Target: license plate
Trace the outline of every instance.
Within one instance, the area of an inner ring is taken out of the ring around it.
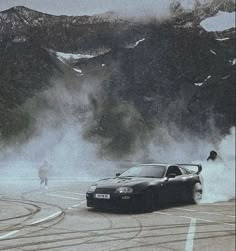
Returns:
[[[100,199],[110,199],[110,194],[95,194],[95,198]]]

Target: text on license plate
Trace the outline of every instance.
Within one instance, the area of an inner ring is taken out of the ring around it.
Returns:
[[[110,194],[95,194],[95,198],[102,199],[110,199]]]

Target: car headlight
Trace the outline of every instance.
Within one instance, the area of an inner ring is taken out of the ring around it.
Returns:
[[[92,185],[89,189],[88,192],[94,192],[96,189],[96,185]]]
[[[129,187],[121,187],[117,189],[116,189],[115,193],[125,193],[123,194],[132,193],[133,192],[133,188]]]

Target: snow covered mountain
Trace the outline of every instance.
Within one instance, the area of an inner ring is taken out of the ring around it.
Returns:
[[[53,85],[50,81],[53,77],[70,79],[70,89],[73,84],[73,91],[79,86],[86,90],[86,102],[73,103],[67,113],[72,117],[78,118],[85,124],[84,137],[89,140],[100,142],[102,154],[118,157],[134,152],[140,148],[145,148],[145,143],[155,134],[163,142],[162,128],[168,129],[168,134],[181,141],[184,134],[190,134],[214,141],[216,131],[223,135],[227,134],[230,128],[235,125],[235,29],[232,17],[235,13],[225,7],[210,8],[209,5],[186,12],[176,1],[172,8],[172,17],[162,21],[152,19],[145,23],[121,19],[114,15],[74,17],[46,15],[23,7],[16,7],[0,13],[0,104],[0,129],[2,138],[15,141],[16,135],[23,135],[27,138],[32,132],[32,124],[34,124],[34,116],[22,108],[27,100]],[[89,119],[80,115],[89,110]],[[82,91],[78,87],[78,97]]]

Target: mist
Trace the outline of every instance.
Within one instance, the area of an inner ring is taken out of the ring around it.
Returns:
[[[122,170],[133,163],[151,161],[169,163],[200,163],[204,167],[202,172],[205,182],[204,202],[210,202],[227,200],[235,196],[235,128],[231,129],[230,135],[222,135],[213,127],[209,128],[212,140],[201,137],[179,129],[175,120],[181,118],[176,110],[183,111],[187,105],[179,99],[175,100],[168,105],[161,103],[163,97],[155,96],[151,98],[160,99],[160,110],[158,122],[144,119],[140,111],[130,102],[119,97],[115,99],[111,90],[106,91],[106,87],[111,89],[115,86],[109,86],[110,80],[98,75],[81,80],[61,79],[52,80],[52,87],[27,100],[21,108],[30,117],[32,122],[29,128],[10,143],[0,141],[0,172],[3,179],[23,178],[37,179],[37,172],[40,165],[44,160],[48,160],[53,167],[51,171],[51,178],[79,178],[83,177],[93,179],[113,176],[117,170]],[[127,17],[134,16],[141,18],[156,16],[165,17],[169,15],[169,7],[170,1],[161,1],[120,1],[107,9],[117,11],[122,15]],[[218,163],[205,162],[211,150],[216,150],[224,161]],[[67,7],[58,0],[58,13],[63,10],[64,14],[75,14],[61,7]],[[121,74],[116,83],[126,85],[126,76]],[[187,8],[191,8],[193,1],[180,1]],[[47,4],[41,4],[41,10],[45,12]],[[107,11],[94,8],[95,13]],[[153,128],[148,128],[150,122],[154,123]],[[13,5],[18,5],[19,1],[15,1]],[[163,118],[166,113],[169,118]],[[32,8],[37,6],[25,5]],[[88,8],[93,8],[92,4]],[[50,7],[46,10],[50,12]]]
[[[140,147],[133,153],[117,160],[107,155],[101,155],[100,149],[102,145],[99,140],[89,141],[84,138],[84,134],[87,124],[85,122],[92,119],[92,114],[89,108],[81,113],[76,112],[79,107],[89,107],[90,103],[90,96],[100,90],[95,88],[94,82],[91,78],[92,83],[86,81],[86,86],[69,87],[65,82],[57,80],[53,87],[28,100],[24,105],[24,109],[28,111],[35,120],[33,133],[30,138],[26,141],[11,145],[1,143],[1,154],[0,152],[1,165],[0,169],[1,175],[4,179],[27,178],[32,179],[37,179],[37,172],[40,165],[43,160],[48,160],[53,167],[50,176],[52,178],[77,178],[94,179],[114,176],[115,172],[122,171],[133,163],[142,163],[146,161],[150,161],[165,163],[193,163],[202,164],[203,168],[202,175],[204,179],[204,190],[203,203],[209,203],[220,201],[226,201],[235,197],[235,128],[231,128],[231,133],[222,138],[218,143],[209,142],[192,135],[185,135],[179,140],[170,135],[167,127],[157,128],[146,148]],[[215,162],[207,162],[206,160],[211,150],[216,150],[223,161]],[[130,123],[127,116],[124,123]],[[219,134],[215,136],[219,139]],[[159,139],[162,134],[162,140]]]
[[[206,202],[211,203],[219,201],[226,201],[230,199],[235,198],[235,127],[231,129],[231,134],[224,137],[217,147],[216,150],[222,160],[211,161],[207,162],[202,162],[203,168],[202,174],[204,179],[204,192],[205,190],[202,203]]]

